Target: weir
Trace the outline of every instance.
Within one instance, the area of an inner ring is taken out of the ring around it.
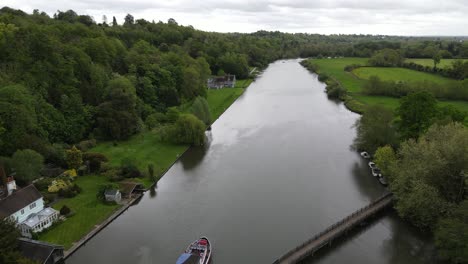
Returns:
[[[342,236],[352,229],[373,216],[383,209],[391,205],[393,200],[393,194],[387,193],[369,204],[336,223],[330,226],[326,229],[300,245],[291,250],[276,260],[273,264],[284,264],[297,263],[313,254],[323,247],[329,244],[334,240]]]

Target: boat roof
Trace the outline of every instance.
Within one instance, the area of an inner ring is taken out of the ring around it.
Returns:
[[[192,255],[188,253],[183,253],[178,259],[176,263],[177,264],[199,264],[200,258],[200,256]]]

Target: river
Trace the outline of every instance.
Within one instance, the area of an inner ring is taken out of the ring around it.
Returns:
[[[99,263],[104,264],[133,263],[144,264],[172,264],[190,242],[203,235],[208,236],[214,245],[213,264],[270,263],[287,251],[383,194],[385,189],[370,173],[366,163],[350,146],[355,135],[354,123],[359,116],[349,111],[340,103],[328,100],[324,92],[324,84],[320,83],[315,75],[308,72],[295,60],[273,62],[232,106],[217,120],[207,134],[209,141],[206,147],[190,149],[166,174],[158,183],[155,189],[147,192],[138,204],[130,208],[68,259],[67,264]],[[384,215],[309,262],[322,263],[431,263],[432,246],[429,239],[401,220],[391,209]]]

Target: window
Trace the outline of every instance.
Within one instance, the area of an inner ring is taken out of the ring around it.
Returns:
[[[33,203],[28,207],[31,209],[35,208],[36,207],[36,203],[35,202]]]
[[[22,209],[21,212],[22,216],[24,213],[24,209]]]

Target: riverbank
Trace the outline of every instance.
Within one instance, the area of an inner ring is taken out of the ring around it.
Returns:
[[[366,81],[365,76],[369,77],[369,74],[376,75],[385,75],[387,79],[394,81],[402,80],[411,81],[424,81],[422,80],[441,82],[450,82],[455,80],[449,79],[435,75],[401,68],[387,68],[366,67],[359,70],[359,68],[350,72],[344,70],[345,66],[356,65],[366,66],[369,58],[335,58],[331,59],[308,59],[306,60],[315,67],[305,67],[310,71],[319,74],[325,74],[337,82],[348,91],[342,99],[346,107],[351,111],[358,113],[362,113],[368,105],[380,105],[388,108],[394,110],[399,106],[399,99],[394,97],[366,95],[362,91]],[[447,105],[451,105],[462,111],[468,112],[468,102],[464,101],[440,101],[439,104],[443,106]],[[365,72],[370,72],[366,76]],[[400,76],[403,71],[404,76]]]
[[[75,213],[63,222],[57,224],[47,231],[39,235],[40,240],[65,246],[67,255],[72,253],[127,209],[134,203],[133,199],[124,205],[105,205],[97,199],[96,194],[100,185],[110,183],[104,175],[88,175],[77,178],[76,182],[84,191],[73,198],[66,198],[61,200],[52,207],[58,210],[65,204]],[[173,144],[160,141],[159,135],[154,131],[148,131],[137,135],[126,141],[120,142],[102,142],[89,151],[100,153],[108,157],[110,166],[119,166],[123,159],[130,157],[135,159],[140,170],[145,171],[150,163],[155,165],[156,182],[151,181],[148,177],[136,179],[148,188],[157,183],[172,165],[188,150],[191,146]],[[220,115],[232,105],[244,92],[245,88],[226,88],[217,90],[208,90],[208,102],[210,110],[213,114],[213,123],[218,119]],[[242,80],[238,85],[246,88],[253,80]]]

